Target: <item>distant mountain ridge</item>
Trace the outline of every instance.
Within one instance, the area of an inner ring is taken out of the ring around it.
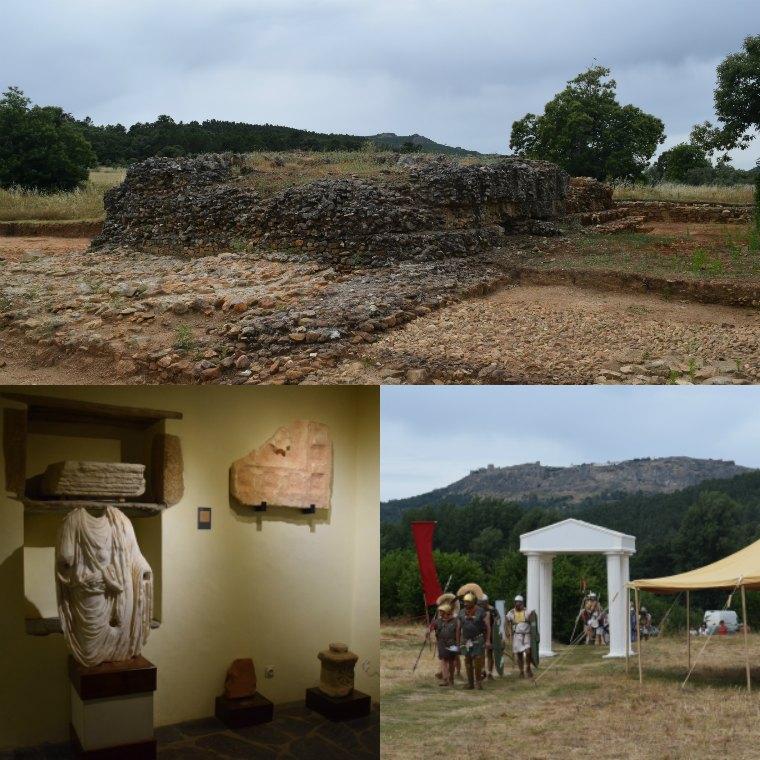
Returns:
[[[447,486],[416,496],[381,503],[381,521],[397,521],[407,509],[444,503],[464,504],[474,497],[489,497],[518,503],[564,505],[570,506],[590,498],[611,498],[628,493],[668,493],[696,485],[705,480],[728,479],[754,470],[730,461],[684,457],[666,457],[662,458],[641,458],[606,464],[585,464],[562,467],[543,466],[538,462],[502,467],[488,466],[473,470],[465,477]]]
[[[453,155],[480,155],[477,151],[470,150],[459,147],[454,147],[438,143],[424,136],[415,133],[408,136],[400,136],[393,133],[381,133],[363,138],[364,139],[370,140],[379,146],[388,148],[394,150],[399,150],[403,148],[406,143],[410,143],[423,152],[436,153],[441,153]]]

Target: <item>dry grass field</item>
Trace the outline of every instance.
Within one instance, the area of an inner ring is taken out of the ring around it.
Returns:
[[[125,169],[102,167],[91,171],[89,179],[84,188],[73,191],[52,193],[47,194],[34,191],[19,189],[8,190],[0,189],[0,221],[51,220],[98,220],[104,217],[103,194],[110,188],[121,183],[125,174]]]
[[[719,185],[704,185],[696,186],[664,182],[654,186],[622,184],[616,186],[614,192],[615,200],[674,201],[710,203],[738,205],[748,205],[753,202],[754,190],[752,185],[723,186]]]
[[[383,625],[381,629],[381,713],[382,757],[387,760],[445,756],[481,760],[515,754],[530,759],[601,757],[605,760],[659,758],[671,760],[700,757],[757,758],[760,754],[760,635],[750,635],[751,659],[757,691],[749,696],[746,692],[742,636],[711,639],[685,690],[680,687],[686,673],[686,640],[666,637],[643,643],[644,683],[639,685],[635,658],[631,659],[628,675],[624,660],[602,660],[601,650],[582,646],[571,649],[555,644],[555,652],[565,656],[544,660],[535,683],[518,679],[509,661],[505,676],[486,683],[482,692],[440,688],[434,674],[438,663],[427,648],[414,675],[411,670],[422,640],[420,627]],[[705,639],[694,639],[691,652],[695,653]]]
[[[338,151],[318,153],[296,151],[251,153],[246,156],[244,183],[265,195],[271,194],[287,187],[307,184],[321,179],[370,178],[392,180],[403,175],[405,160],[415,160],[413,156],[402,156],[390,151]],[[499,160],[497,156],[470,156],[452,159],[463,165],[489,163]]]

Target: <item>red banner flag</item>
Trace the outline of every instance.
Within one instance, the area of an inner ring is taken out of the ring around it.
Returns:
[[[437,523],[433,521],[419,521],[410,523],[416,547],[421,579],[426,605],[434,605],[442,592],[433,556],[433,536]]]

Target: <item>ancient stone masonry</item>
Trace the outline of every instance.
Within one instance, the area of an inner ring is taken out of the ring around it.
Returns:
[[[141,496],[145,491],[146,484],[144,474],[145,466],[141,464],[74,461],[64,461],[49,465],[42,478],[42,490],[44,495],[50,497],[62,497],[89,496],[105,498],[125,498]]]
[[[584,213],[605,211],[613,208],[613,186],[588,177],[574,177],[570,179],[566,203],[566,211],[568,215]]]
[[[659,201],[631,201],[627,200],[616,202],[616,208],[622,210],[627,214],[634,214],[643,216],[646,221],[655,221],[689,223],[715,223],[746,224],[751,221],[753,212],[752,206],[710,204],[706,203],[673,202]]]
[[[241,504],[254,507],[264,505],[305,509],[329,509],[331,505],[333,469],[333,450],[329,428],[324,424],[306,420],[297,420],[288,425],[280,427],[264,444],[232,464],[230,471],[230,488],[232,496]]]
[[[105,195],[106,219],[103,231],[92,243],[95,248],[129,247],[147,251],[191,256],[244,246],[248,251],[275,251],[300,260],[320,260],[347,265],[381,264],[400,259],[432,259],[468,255],[500,244],[509,230],[534,230],[544,235],[553,231],[548,222],[563,214],[568,176],[554,164],[509,158],[492,163],[465,165],[444,157],[421,157],[411,161],[398,159],[400,168],[376,178],[332,178],[284,188],[268,196],[247,185],[245,157],[223,154],[180,159],[152,158],[129,168],[124,183]]]
[[[347,697],[353,692],[354,684],[354,669],[358,659],[357,655],[349,651],[347,645],[337,642],[330,644],[328,649],[320,651],[318,655],[321,665],[319,689],[330,697]]]

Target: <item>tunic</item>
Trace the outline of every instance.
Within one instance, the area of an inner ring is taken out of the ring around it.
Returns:
[[[469,657],[477,657],[483,655],[485,650],[485,643],[484,636],[486,628],[486,611],[479,607],[475,607],[472,615],[468,615],[466,609],[462,609],[459,614],[459,620],[461,627],[461,633],[462,649],[464,654]]]
[[[434,628],[436,633],[437,647],[438,655],[440,659],[452,659],[456,657],[456,653],[449,650],[449,647],[456,645],[456,633],[457,619],[453,617],[447,620],[441,618],[437,618],[434,623]]]
[[[512,625],[513,634],[512,639],[512,648],[514,653],[519,653],[531,650],[531,630],[529,621],[528,621],[530,613],[525,609],[519,611],[513,608],[507,613],[506,618]]]

